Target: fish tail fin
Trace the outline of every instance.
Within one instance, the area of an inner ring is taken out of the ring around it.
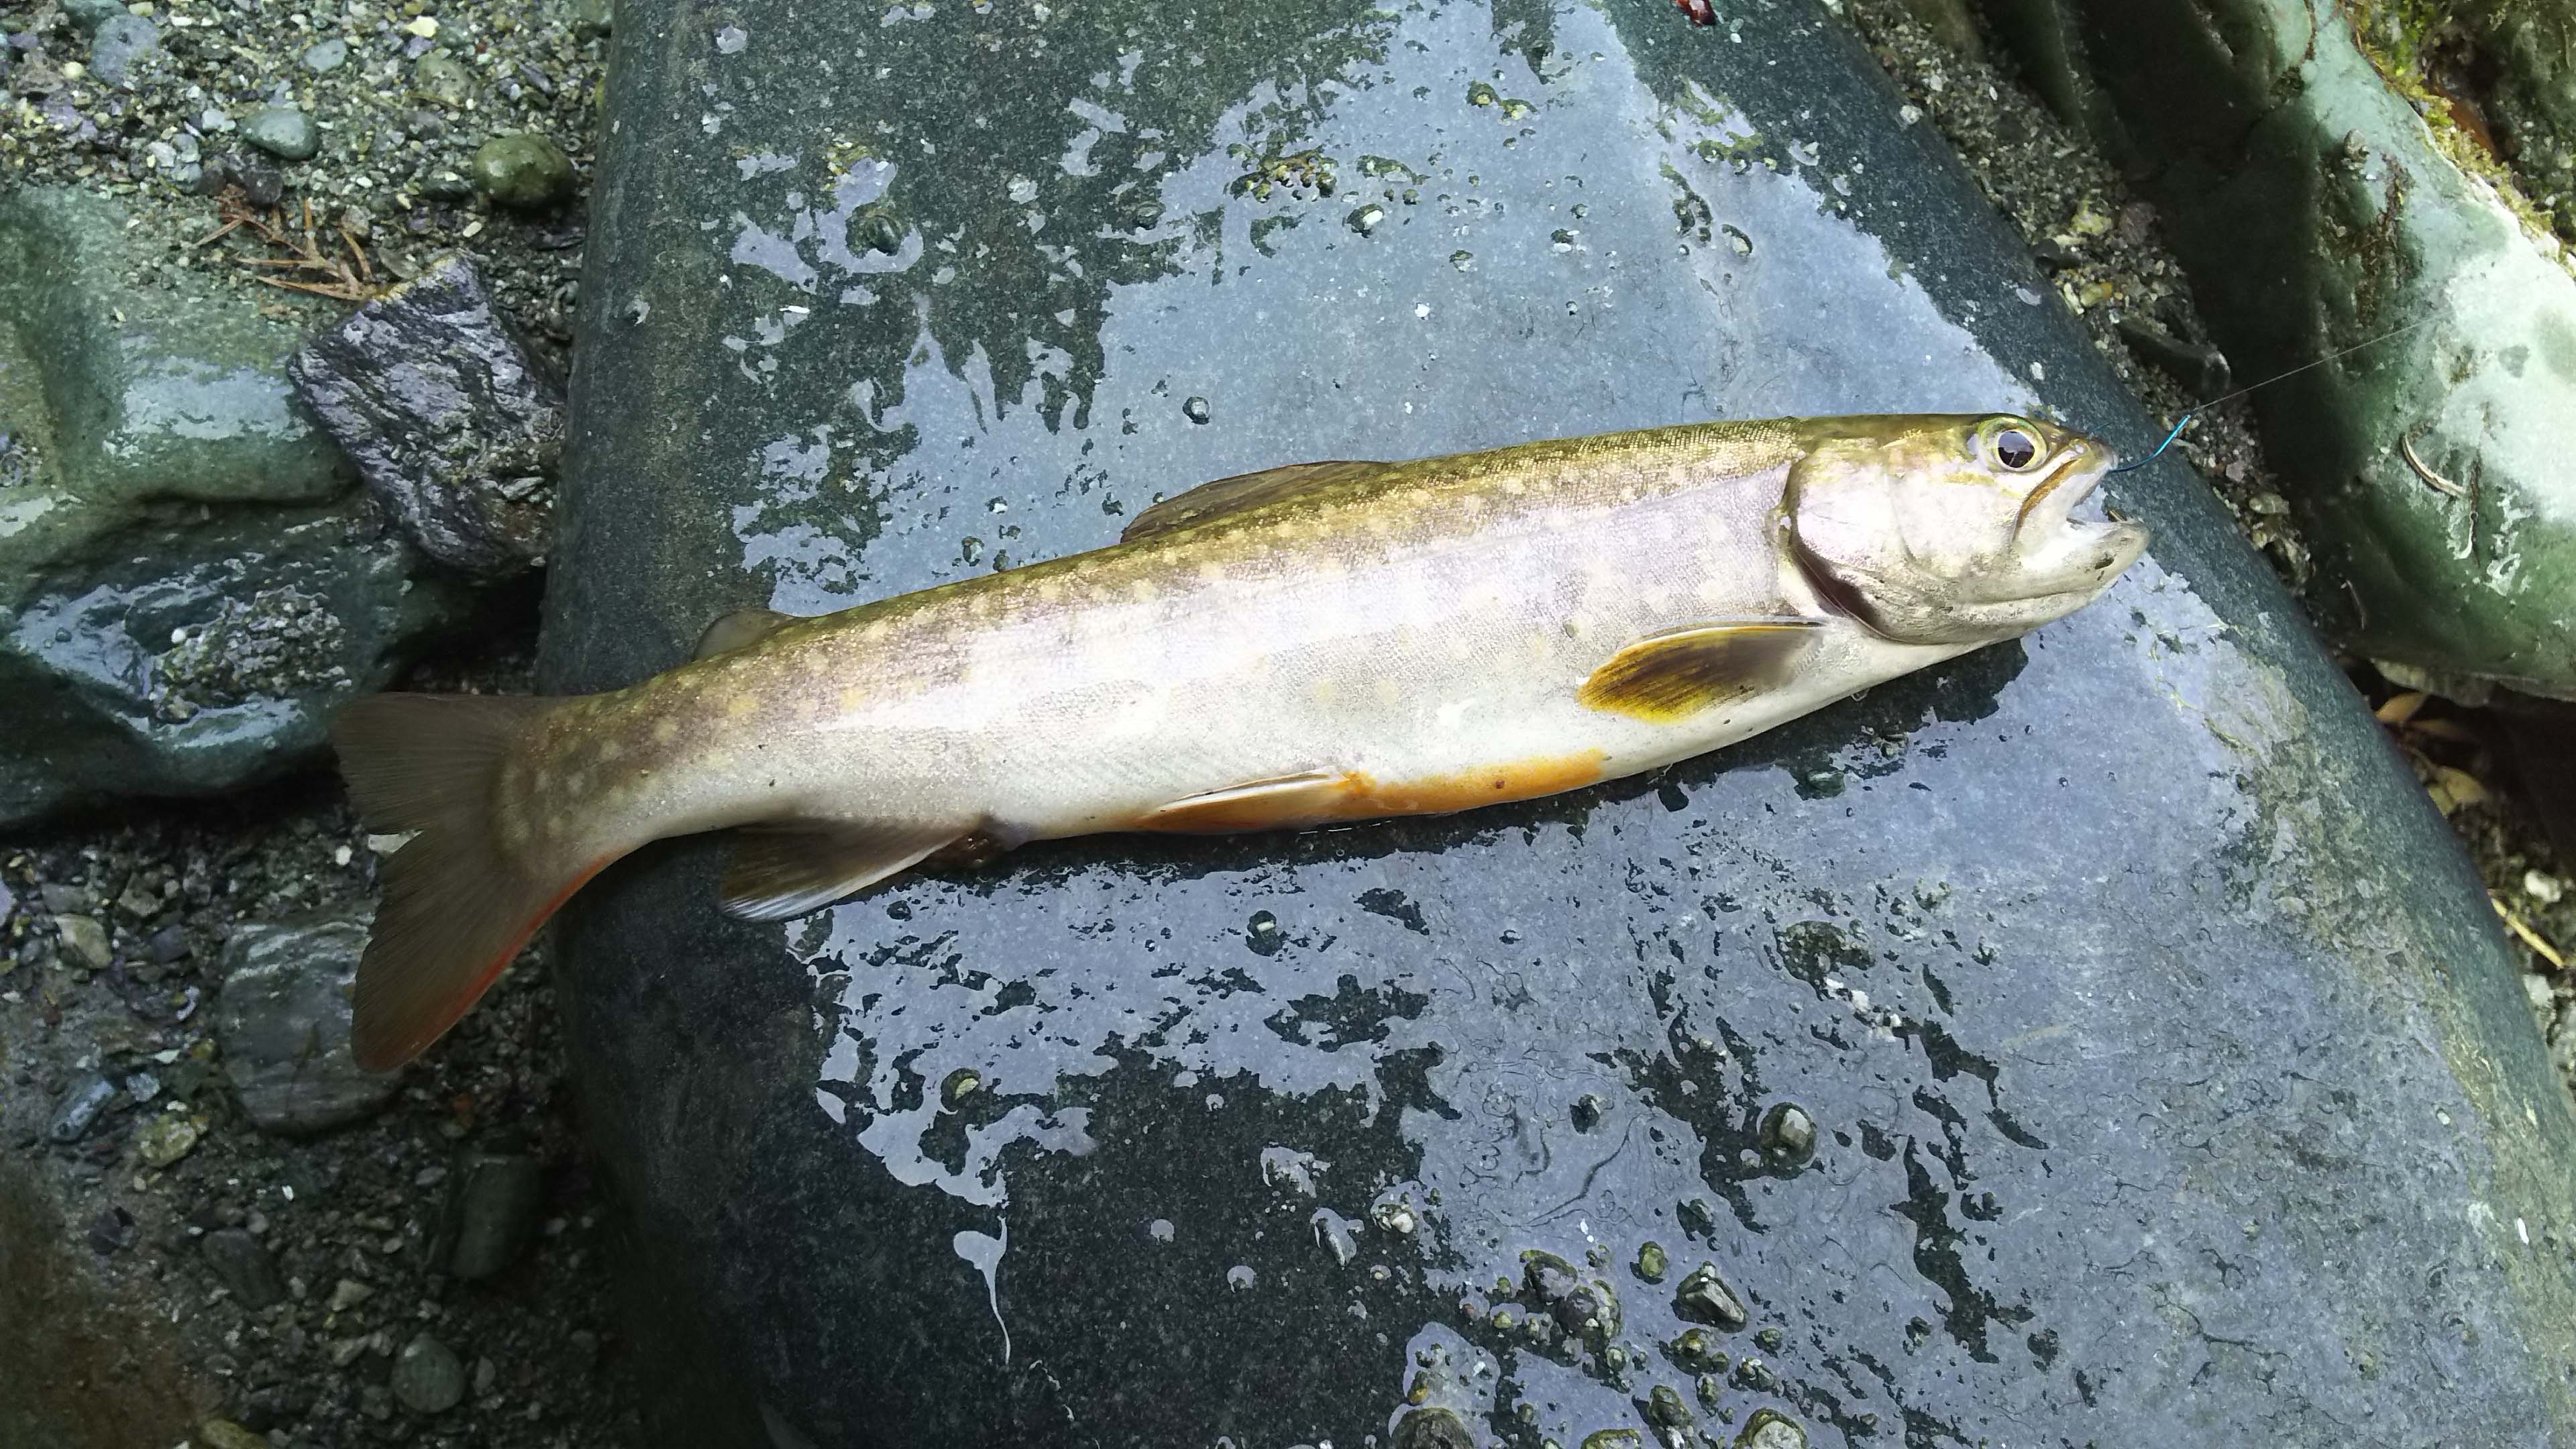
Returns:
[[[358,699],[341,712],[333,727],[334,743],[357,810],[368,828],[385,833],[418,832],[385,862],[382,897],[355,982],[353,1045],[356,1064],[367,1071],[387,1071],[417,1056],[466,1013],[558,907],[612,858],[575,859],[557,834],[534,835],[505,791],[507,768],[542,746],[538,728],[559,699],[383,693]]]

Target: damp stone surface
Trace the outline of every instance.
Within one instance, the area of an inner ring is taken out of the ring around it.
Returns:
[[[2568,1381],[2570,1120],[2472,872],[2280,589],[2197,480],[2169,461],[2119,480],[2113,501],[2158,530],[2152,556],[2082,614],[1663,774],[1507,809],[1288,837],[1087,840],[904,879],[801,922],[743,926],[713,909],[719,840],[647,849],[574,900],[559,943],[586,1117],[631,1231],[652,1421],[707,1444],[1470,1443],[2349,1442],[2545,1444],[2576,1434]],[[552,690],[614,688],[680,661],[710,617],[747,604],[814,612],[1105,544],[1146,505],[1201,481],[1295,460],[1413,455],[1711,417],[1887,410],[2039,409],[2142,451],[2160,431],[2118,388],[1984,200],[1822,7],[1744,0],[1701,27],[1671,3],[851,8],[619,6],[542,672]],[[1705,1263],[1743,1311],[1684,1318],[1676,1295]],[[1631,1271],[1652,1241],[1666,1281]]]

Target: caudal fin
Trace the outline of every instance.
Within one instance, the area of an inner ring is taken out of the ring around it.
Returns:
[[[383,895],[357,975],[353,1033],[354,1060],[365,1071],[391,1070],[420,1053],[467,1013],[545,920],[608,860],[550,859],[543,850],[509,846],[501,820],[502,766],[556,700],[508,697],[383,694],[355,700],[334,722],[334,742],[357,809],[370,830],[419,833],[385,862]]]

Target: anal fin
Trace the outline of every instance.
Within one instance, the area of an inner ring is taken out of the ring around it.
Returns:
[[[738,830],[735,853],[720,887],[721,905],[727,914],[746,920],[785,920],[815,911],[915,865],[972,833],[968,826],[821,821],[800,821]]]
[[[1302,826],[1345,818],[1349,813],[1356,777],[1341,771],[1317,770],[1245,783],[1192,796],[1161,806],[1134,819],[1129,828],[1144,831],[1193,834],[1216,834]]]
[[[1785,682],[1825,626],[1822,620],[1792,616],[1701,623],[1648,635],[1626,644],[1587,678],[1577,695],[1585,706],[1654,723],[1674,723],[1715,705],[1756,694]]]

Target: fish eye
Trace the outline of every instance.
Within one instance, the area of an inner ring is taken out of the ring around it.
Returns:
[[[2039,441],[2030,430],[2017,424],[2007,423],[1995,428],[1988,438],[1993,457],[2007,469],[2017,471],[2028,469],[2040,459],[2041,451]]]

